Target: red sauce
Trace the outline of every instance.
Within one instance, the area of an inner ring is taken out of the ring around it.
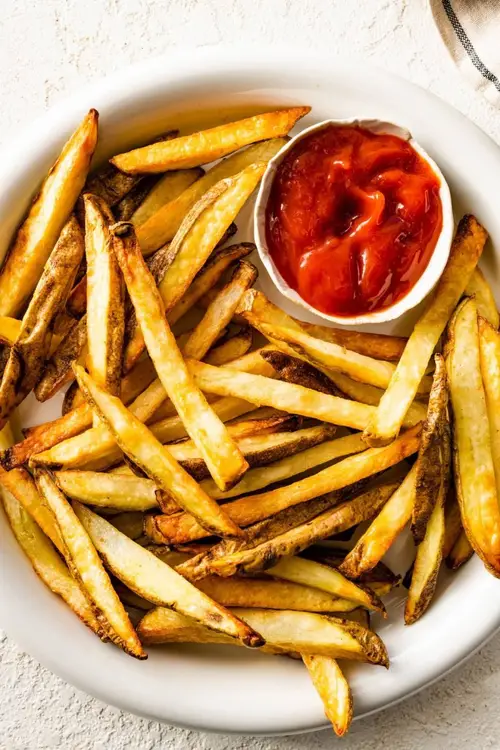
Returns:
[[[362,128],[332,126],[306,136],[290,150],[277,170],[268,202],[266,216],[266,236],[270,253],[283,278],[313,307],[328,314],[352,316],[389,307],[408,293],[427,267],[442,226],[442,208],[439,196],[439,181],[429,166],[409,143],[396,136],[374,134]]]

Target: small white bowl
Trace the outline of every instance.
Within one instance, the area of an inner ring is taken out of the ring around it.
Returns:
[[[427,153],[413,138],[409,130],[393,123],[375,119],[330,119],[304,129],[287,143],[269,163],[261,183],[255,204],[254,215],[255,241],[261,260],[277,288],[283,296],[317,316],[336,324],[349,325],[379,324],[397,319],[420,303],[432,290],[441,276],[449,256],[454,230],[454,223],[450,191],[447,183],[440,169]],[[424,272],[409,292],[394,304],[381,310],[353,316],[338,316],[325,313],[317,309],[304,300],[282,277],[269,251],[266,238],[266,208],[271,188],[279,166],[289,152],[301,140],[312,133],[333,126],[358,126],[377,134],[388,134],[397,136],[408,142],[430,167],[439,181],[439,195],[442,206],[442,228],[430,260]]]

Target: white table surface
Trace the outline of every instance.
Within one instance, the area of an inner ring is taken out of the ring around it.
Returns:
[[[500,113],[470,89],[449,60],[423,0],[0,0],[0,145],[7,143],[16,130],[79,86],[127,64],[185,45],[203,46],[242,42],[262,46],[278,43],[304,46],[341,56],[356,55],[419,83],[453,104],[500,143]],[[116,711],[70,687],[23,653],[0,630],[0,750],[154,750],[204,750],[309,750],[333,747],[334,740],[330,732],[287,738],[230,738],[180,730]],[[475,749],[500,747],[500,635],[464,666],[412,699],[375,717],[354,724],[348,737],[342,741],[342,748],[417,750]]]

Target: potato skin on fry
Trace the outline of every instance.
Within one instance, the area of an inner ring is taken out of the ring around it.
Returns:
[[[0,274],[0,315],[16,316],[34,289],[39,279],[43,268],[54,246],[63,227],[70,215],[85,181],[97,141],[98,115],[97,110],[91,110],[67,142],[45,180],[14,240]]]

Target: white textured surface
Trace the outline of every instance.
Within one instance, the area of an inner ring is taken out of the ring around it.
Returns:
[[[186,44],[201,46],[243,42],[258,45],[286,43],[323,50],[337,56],[357,55],[409,78],[445,98],[500,142],[500,114],[467,87],[448,59],[423,1],[399,0],[251,0],[38,0],[2,0],[0,30],[0,89],[3,93],[0,114],[0,144],[6,144],[15,131],[76,87],[124,65]],[[288,750],[331,747],[334,741],[329,732],[281,739],[223,738],[174,729],[115,711],[73,689],[21,653],[11,641],[0,637],[0,750],[47,750],[51,748],[90,750],[208,749],[215,750]],[[495,748],[499,747],[500,717],[497,709],[500,692],[500,637],[496,638],[466,665],[416,697],[373,718],[355,724],[342,747],[369,750],[383,747],[401,750],[461,748]]]

